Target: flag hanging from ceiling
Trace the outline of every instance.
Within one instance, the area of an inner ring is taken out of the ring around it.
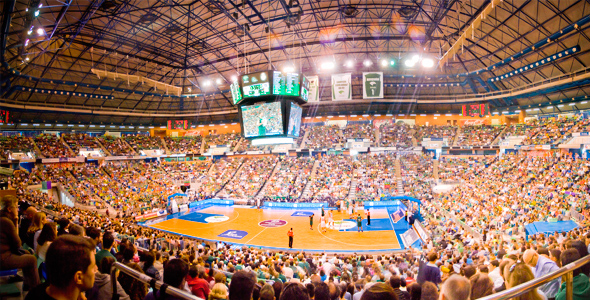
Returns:
[[[363,72],[363,99],[379,99],[383,98],[383,72]]]
[[[332,90],[332,101],[348,100],[352,100],[351,73],[346,73],[344,74],[332,74],[332,84],[331,86]]]
[[[319,100],[319,77],[317,76],[309,76],[307,78],[309,82],[309,89],[308,102],[318,102]]]

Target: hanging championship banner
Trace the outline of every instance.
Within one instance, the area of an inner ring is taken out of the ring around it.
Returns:
[[[319,77],[317,76],[310,76],[306,78],[309,82],[309,89],[308,102],[318,102],[319,100]]]
[[[345,74],[336,74],[332,75],[332,101],[346,100],[350,100],[352,99],[351,76],[350,72]]]
[[[363,99],[372,99],[383,98],[383,72],[363,72]]]

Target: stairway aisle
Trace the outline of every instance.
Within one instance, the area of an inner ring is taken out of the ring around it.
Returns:
[[[300,198],[301,198],[305,199],[309,197],[310,186],[311,182],[312,182],[315,180],[318,167],[319,167],[319,160],[316,160],[313,165],[312,170],[310,174],[310,179],[306,184],[305,188],[303,190]]]
[[[500,139],[503,135],[509,128],[511,126],[507,125],[506,125],[504,129],[499,133],[491,143],[491,145],[495,145],[499,144],[500,140]]]
[[[255,196],[254,198],[256,199],[260,199],[264,197],[266,193],[266,188],[270,181],[269,179],[274,177],[281,167],[281,161],[278,161],[272,171],[270,176],[267,179],[258,192]]]
[[[171,153],[163,137],[159,137],[161,142],[164,147],[165,153],[168,155],[172,154]]]

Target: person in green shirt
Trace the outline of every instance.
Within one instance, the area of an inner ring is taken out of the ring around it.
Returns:
[[[362,216],[359,214],[357,214],[357,219],[356,217],[357,225],[357,231],[359,232],[363,231],[364,233],[364,231],[362,227]]]
[[[581,300],[590,299],[590,282],[588,277],[582,272],[582,267],[577,269],[573,270],[573,300]],[[560,258],[562,266],[569,264],[581,258],[580,254],[576,248],[570,248],[561,253]],[[566,282],[564,281],[561,286],[555,297],[555,300],[566,300]]]
[[[314,215],[313,213],[310,217],[310,230],[313,230],[313,221]]]
[[[99,264],[102,258],[109,256],[114,258],[116,262],[116,258],[110,252],[115,240],[113,233],[109,232],[107,232],[103,235],[102,244],[102,249],[95,254],[95,261]]]

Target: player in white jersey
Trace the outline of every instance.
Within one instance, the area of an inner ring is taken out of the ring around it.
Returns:
[[[326,232],[326,221],[325,216],[321,216],[320,221],[320,230]]]
[[[333,215],[332,211],[328,211],[328,227],[333,229],[334,227],[334,222]]]

